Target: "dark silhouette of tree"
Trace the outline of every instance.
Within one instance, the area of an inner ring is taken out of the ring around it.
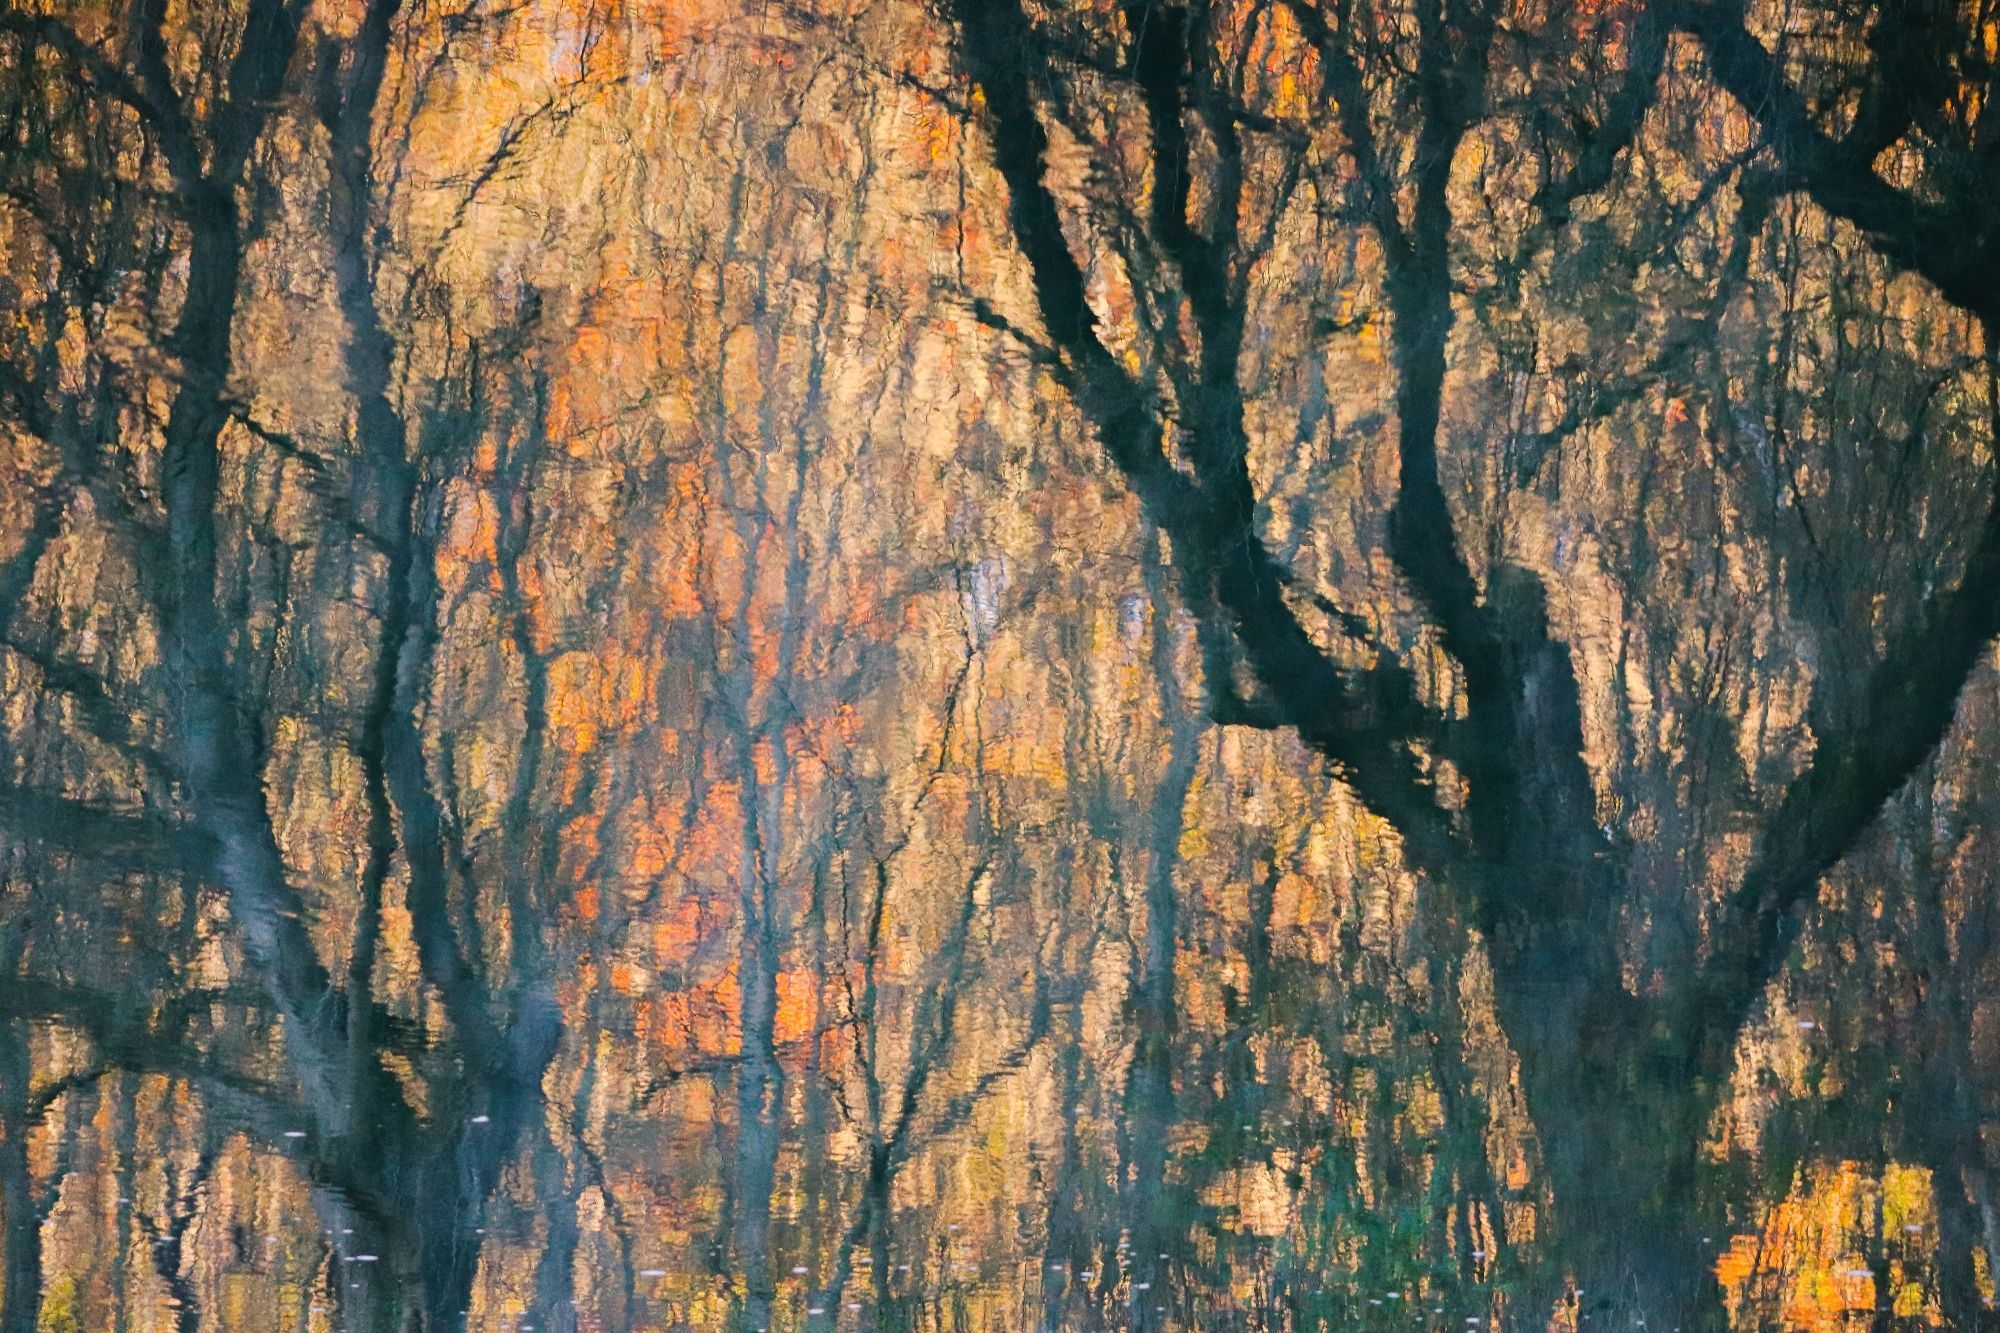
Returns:
[[[1526,268],[1616,176],[1668,81],[1673,34],[1697,37],[1715,78],[1762,126],[1755,166],[1731,186],[1753,217],[1776,196],[1801,191],[1985,325],[1993,298],[1989,200],[1969,99],[1992,78],[1973,19],[1947,7],[1869,12],[1823,40],[1844,58],[1767,47],[1739,5],[1513,8],[1468,0],[1407,6],[1131,4],[1057,12],[1009,0],[965,0],[948,10],[1033,298],[1033,334],[994,302],[980,306],[987,323],[1033,345],[1172,546],[1183,597],[1206,626],[1208,711],[1222,724],[1293,728],[1368,804],[1395,823],[1412,864],[1464,906],[1492,950],[1497,1001],[1520,1062],[1558,1203],[1557,1223],[1580,1283],[1598,1293],[1629,1276],[1640,1312],[1696,1317],[1706,1281],[1686,1207],[1712,1090],[1728,1077],[1740,1029],[1786,958],[1804,904],[1946,734],[1959,692],[1999,627],[2000,510],[1991,508],[1920,602],[1875,629],[1883,645],[1866,669],[1816,681],[1806,722],[1812,754],[1762,817],[1755,851],[1663,995],[1628,985],[1620,921],[1635,907],[1628,855],[1598,811],[1571,644],[1551,625],[1544,579],[1493,535],[1503,495],[1467,511],[1442,405],[1468,267]],[[1287,355],[1271,306],[1293,291],[1273,249],[1300,210],[1364,232],[1377,252],[1393,379],[1397,476],[1383,536],[1415,626],[1388,641],[1355,605],[1312,587],[1277,553],[1248,418],[1272,358]],[[1463,154],[1508,152],[1495,127],[1540,138],[1505,227],[1466,217]],[[1877,160],[1894,145],[1917,163],[1918,187],[1891,185]],[[1418,644],[1449,659],[1442,686],[1412,671]]]
[[[916,5],[712,0],[38,0],[0,15],[0,1329],[227,1324],[249,1300],[350,1327],[1273,1327],[1430,1316],[1751,1325],[1805,1304],[1977,1324],[1998,1253],[1987,751],[2000,551],[1989,5],[1692,0],[944,0]]]

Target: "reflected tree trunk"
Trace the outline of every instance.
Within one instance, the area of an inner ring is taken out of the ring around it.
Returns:
[[[1135,1047],[1125,1089],[1125,1211],[1132,1247],[1133,1327],[1152,1328],[1165,1322],[1157,1309],[1169,1300],[1167,1264],[1158,1257],[1181,1249],[1187,1209],[1169,1178],[1169,1159],[1176,1120],[1175,1059],[1178,1032],[1176,962],[1180,937],[1179,891],[1176,878],[1188,799],[1200,761],[1202,730],[1179,685],[1172,605],[1167,594],[1165,569],[1150,559],[1145,568],[1151,606],[1152,668],[1168,733],[1165,766],[1151,796],[1151,820],[1144,882],[1145,924],[1131,988]]]

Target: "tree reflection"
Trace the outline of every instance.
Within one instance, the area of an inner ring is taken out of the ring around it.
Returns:
[[[1141,1328],[1980,1325],[1995,1298],[1989,741],[1999,577],[1992,6],[1327,0],[955,0],[927,5],[48,0],[0,14],[0,1212],[0,1328]]]

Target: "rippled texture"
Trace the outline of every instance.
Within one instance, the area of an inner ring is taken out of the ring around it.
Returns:
[[[0,1330],[1198,1329],[1983,1327],[2000,1257],[1996,929],[2000,418],[2000,181],[1994,0],[847,0],[10,0],[0,29]]]

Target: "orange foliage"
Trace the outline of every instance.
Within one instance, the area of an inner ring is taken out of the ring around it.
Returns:
[[[702,938],[702,907],[699,900],[691,896],[684,896],[676,901],[653,925],[651,941],[656,963],[660,968],[677,968],[692,960],[695,948]]]
[[[1871,1264],[1865,1253],[1901,1239],[1903,1230],[1926,1231],[1919,1220],[1928,1213],[1929,1171],[1890,1165],[1878,1180],[1864,1174],[1860,1165],[1851,1161],[1815,1171],[1770,1211],[1760,1232],[1735,1235],[1714,1266],[1733,1317],[1743,1327],[1778,1318],[1788,1330],[1830,1330],[1851,1327],[1856,1317],[1889,1311],[1935,1323],[1923,1290],[1900,1259]],[[1878,1220],[1887,1236],[1876,1236]]]
[[[778,1001],[774,1024],[775,1039],[781,1044],[790,1044],[806,1037],[815,1029],[818,1003],[817,976],[810,968],[781,969],[775,978]]]

